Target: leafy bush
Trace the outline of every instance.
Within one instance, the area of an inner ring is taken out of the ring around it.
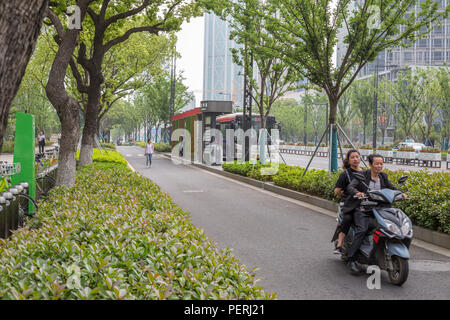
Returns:
[[[408,175],[408,179],[401,189],[411,198],[408,201],[396,202],[395,206],[404,210],[415,224],[434,230],[450,234],[450,200],[448,196],[450,193],[450,174],[443,172],[414,171],[406,172],[402,170],[395,171],[383,170],[389,175],[389,179],[394,182],[404,175]]]
[[[14,151],[14,141],[5,141],[3,144],[1,151],[3,153],[13,153]]]
[[[101,150],[94,148],[93,151],[93,162],[109,162],[127,165],[127,161],[125,160],[121,154],[116,151],[108,150]],[[77,161],[79,160],[79,156],[80,150],[77,151],[76,159]]]
[[[441,153],[441,150],[439,148],[427,147],[422,149],[419,151],[422,153]]]
[[[171,152],[171,147],[169,143],[162,142],[160,143],[155,143],[154,146],[155,151],[162,152]]]
[[[154,141],[154,150],[158,152],[171,152],[171,147],[169,143],[162,142],[158,143],[155,143]],[[146,142],[142,142],[138,141],[139,142],[135,142],[135,145],[146,148],[145,147],[146,145]]]
[[[103,142],[102,141],[101,146],[106,149],[116,150],[116,146],[113,143]]]
[[[74,187],[55,187],[47,199],[41,203],[38,216],[12,235],[9,240],[0,239],[0,291],[0,297],[6,299],[270,299],[275,297],[256,285],[253,272],[249,272],[246,267],[238,262],[228,249],[219,249],[191,222],[188,214],[175,205],[167,194],[162,193],[159,187],[140,175],[132,172],[125,165],[115,162],[97,162],[79,169]]]
[[[450,193],[450,174],[443,172],[433,172],[423,171],[405,172],[401,170],[396,171],[384,170],[388,175],[390,180],[395,184],[402,175],[410,176],[403,186],[402,191],[406,193],[410,199],[406,201],[397,202],[393,205],[405,211],[414,223],[419,226],[450,234],[450,200],[448,196]],[[271,181],[276,185],[323,198],[337,202],[342,201],[334,196],[334,189],[338,178],[342,170],[340,170],[336,173],[330,174],[325,170],[310,169],[303,178],[304,168],[297,166],[289,166],[280,164],[278,173],[270,177],[270,180],[264,180],[266,176],[261,176],[260,173],[254,172],[257,167],[253,170],[249,163],[240,164],[236,163],[230,164],[223,164],[223,169],[230,172],[243,175],[254,179],[266,181]]]
[[[377,146],[376,150],[386,150],[391,151],[393,147],[394,146],[384,145],[380,145],[382,146]]]
[[[147,142],[141,141],[135,141],[134,144],[135,145],[142,147],[145,147],[146,143]]]

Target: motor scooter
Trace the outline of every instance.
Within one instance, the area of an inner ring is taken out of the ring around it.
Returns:
[[[401,191],[388,189],[372,190],[368,189],[360,205],[360,210],[371,215],[371,220],[368,231],[357,253],[357,262],[361,264],[376,265],[382,270],[387,270],[391,283],[400,286],[407,280],[409,272],[409,247],[411,243],[413,235],[412,223],[408,216],[400,209],[392,207],[392,203],[404,200],[403,195]],[[355,226],[352,224],[343,242],[341,258],[344,262],[348,262],[347,254],[355,235]],[[338,225],[333,236],[332,242],[336,240],[339,233],[339,226],[343,219],[342,206],[341,202],[337,219]],[[364,181],[365,177],[360,173],[355,173],[353,176],[367,186]],[[399,179],[398,183],[401,185],[407,180],[408,176],[404,176]]]

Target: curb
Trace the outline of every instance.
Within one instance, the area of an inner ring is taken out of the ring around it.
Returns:
[[[212,168],[203,164],[193,163],[189,163],[193,166],[230,178],[268,191],[313,205],[334,212],[337,217],[338,203],[321,198],[296,191],[274,185],[274,184],[253,179],[236,174]],[[430,230],[413,224],[414,238],[427,242],[446,249],[450,249],[450,235],[436,231]],[[170,159],[170,154],[158,153]]]

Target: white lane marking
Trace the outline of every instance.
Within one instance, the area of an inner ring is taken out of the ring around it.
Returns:
[[[207,191],[204,190],[184,190],[181,192],[186,193],[202,193]]]

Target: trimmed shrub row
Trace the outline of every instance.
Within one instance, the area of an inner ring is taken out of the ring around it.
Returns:
[[[116,150],[116,145],[113,143],[105,142],[101,142],[101,146],[106,149]]]
[[[161,142],[159,143],[153,143],[154,145],[154,150],[158,152],[171,152],[171,147],[169,143]],[[135,145],[146,148],[145,147],[146,145],[146,142],[138,141],[134,143],[136,144]]]
[[[407,201],[396,202],[394,206],[400,208],[406,212],[415,225],[450,234],[450,183],[450,174],[443,172],[414,171],[408,172],[401,170],[396,171],[384,170],[389,175],[389,179],[395,184],[401,176],[405,175],[410,176],[401,189],[411,198]],[[342,201],[334,196],[334,190],[338,176],[343,172],[340,170],[334,174],[329,174],[327,170],[309,169],[303,178],[302,175],[305,169],[298,166],[290,166],[279,163],[279,169],[277,174],[271,176],[261,175],[260,170],[261,166],[247,163],[224,163],[222,166],[224,170],[258,180],[272,182],[278,186],[309,194],[337,202]]]
[[[25,227],[15,232],[9,240],[0,240],[0,298],[5,299],[271,299],[276,297],[256,285],[254,273],[238,262],[228,249],[219,249],[195,226],[191,223],[189,215],[174,204],[168,195],[161,192],[160,188],[149,180],[133,172],[117,159],[115,152],[109,152],[107,157],[94,155],[94,164],[78,169],[75,186],[54,188],[47,199],[41,201],[38,216],[27,222]]]
[[[100,162],[115,163],[121,164],[127,166],[127,162],[120,153],[110,150],[102,150],[94,148],[93,151],[93,162],[102,163]],[[78,150],[76,155],[76,159],[78,162],[79,158],[80,150]]]

